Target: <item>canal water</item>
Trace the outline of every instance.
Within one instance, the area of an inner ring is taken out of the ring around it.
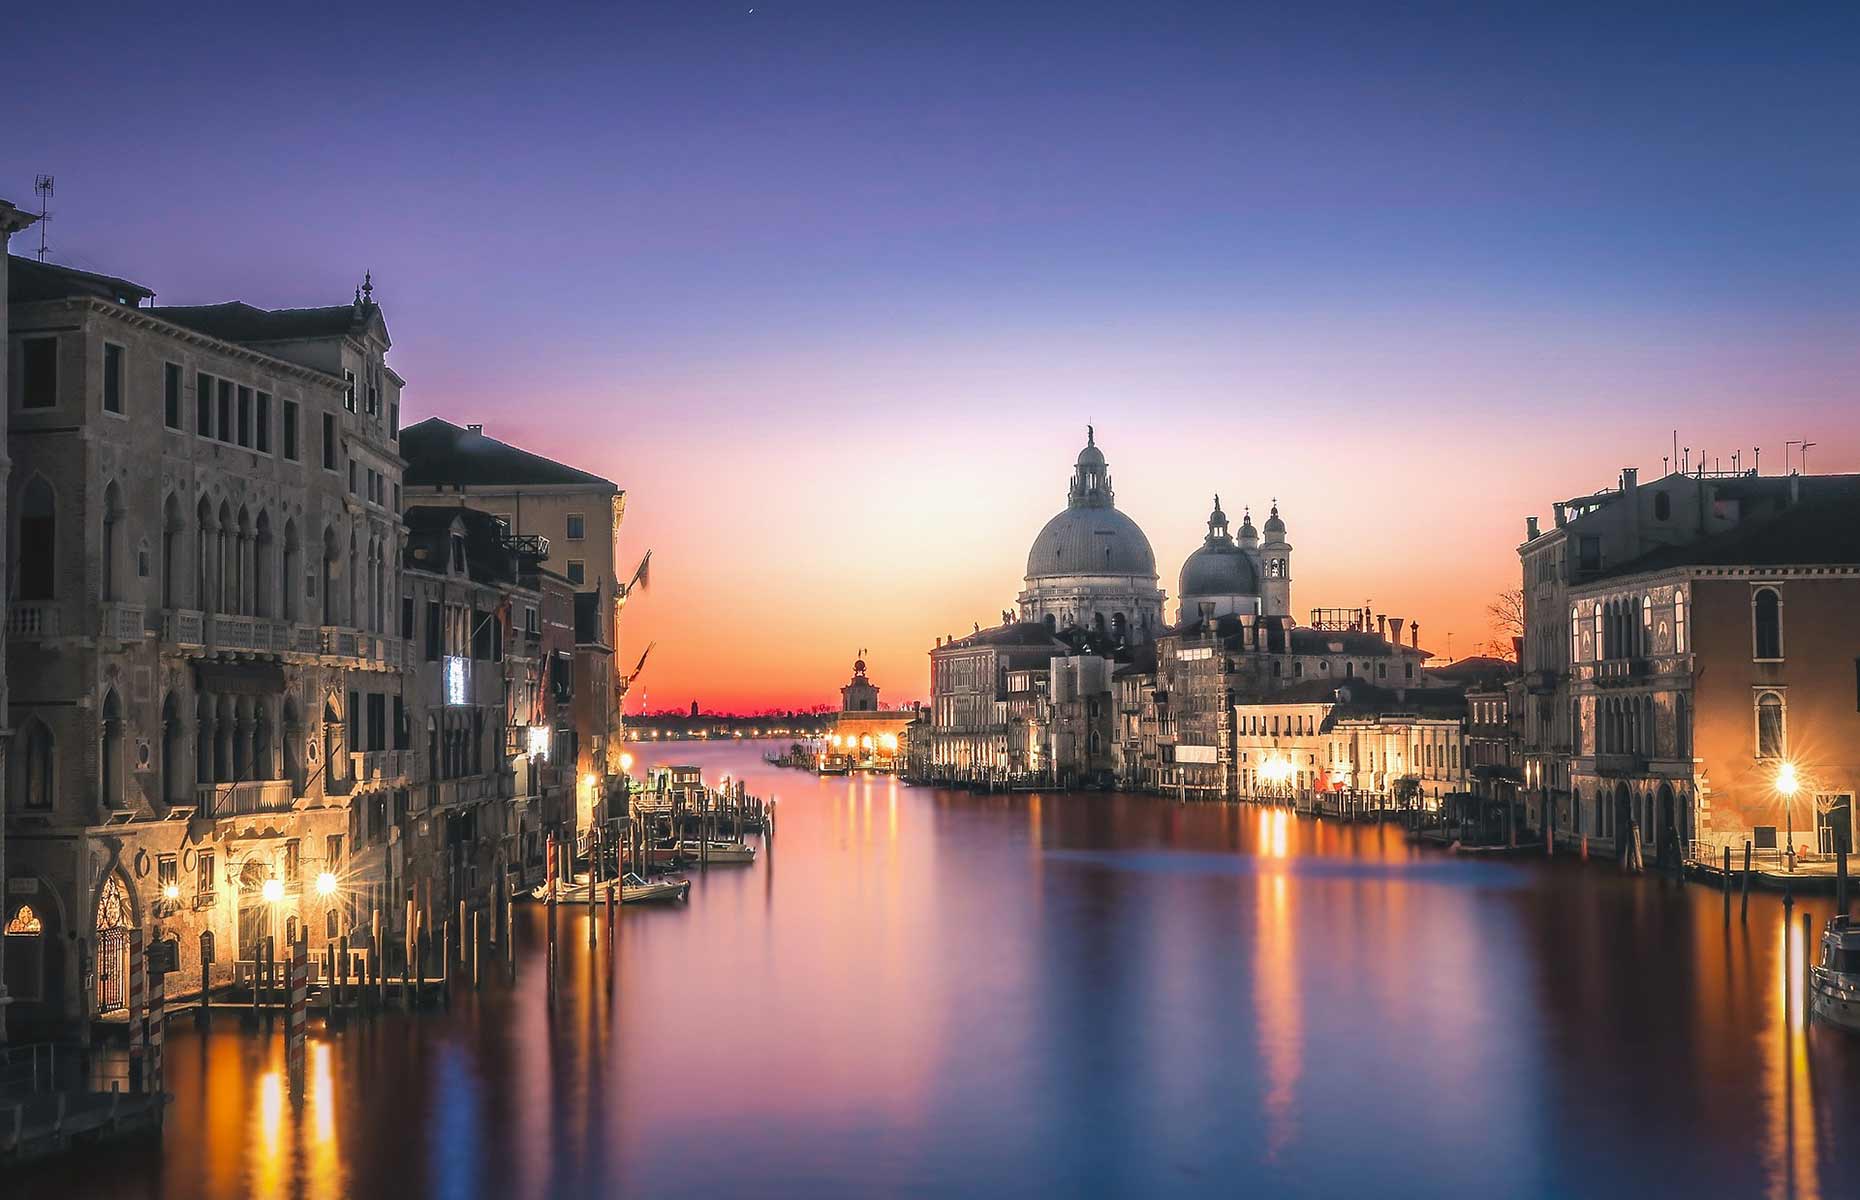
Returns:
[[[558,910],[552,957],[545,909],[520,908],[515,976],[430,1015],[388,1017],[312,1038],[302,1096],[290,1093],[280,1036],[175,1024],[166,1064],[173,1103],[160,1141],[90,1153],[7,1181],[8,1198],[380,1198],[981,1195],[1844,1196],[1860,1195],[1860,1040],[1800,1017],[1801,926],[1767,895],[1727,926],[1718,893],[1568,861],[1476,862],[1406,845],[1398,829],[1300,820],[1280,811],[1104,794],[990,796],[907,787],[887,778],[818,778],[764,766],[762,744],[738,742],[643,747],[647,763],[691,762],[780,798],[774,844],[753,867],[711,867],[684,908],[626,910],[590,952],[584,910]]]

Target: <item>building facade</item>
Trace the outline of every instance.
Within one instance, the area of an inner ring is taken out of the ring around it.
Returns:
[[[1853,843],[1852,798],[1860,781],[1860,647],[1851,618],[1860,605],[1860,499],[1802,500],[1799,490],[1792,504],[1687,545],[1657,548],[1570,590],[1574,795],[1567,831],[1622,855],[1637,838],[1646,862],[1719,861],[1727,846],[1739,858],[1745,842],[1767,858],[1819,859]]]
[[[503,519],[516,535],[546,538],[552,552],[551,569],[563,575],[575,590],[576,673],[573,704],[577,734],[577,824],[584,833],[611,789],[620,787],[621,713],[616,658],[620,611],[629,582],[618,578],[618,534],[624,515],[625,493],[611,481],[487,436],[480,424],[460,427],[435,416],[410,427],[402,433],[409,502],[463,502]]]
[[[391,813],[411,776],[386,723],[372,719],[403,695],[406,658],[388,612],[398,587],[399,471],[392,421],[400,383],[385,366],[388,332],[372,296],[329,308],[267,311],[244,305],[157,309],[148,290],[122,280],[14,258],[9,280],[10,607],[7,916],[17,1017],[56,1027],[120,1012],[126,1000],[133,940],[179,942],[173,994],[233,980],[265,945],[305,937],[315,946],[359,931],[384,900]]]

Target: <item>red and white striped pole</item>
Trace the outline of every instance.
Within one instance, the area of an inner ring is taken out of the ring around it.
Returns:
[[[127,975],[127,1010],[128,1014],[130,1091],[142,1091],[146,1084],[143,1026],[145,1013],[144,974],[146,968],[142,932],[139,928],[129,931],[129,947],[125,967]]]
[[[150,1092],[160,1095],[163,1085],[163,1051],[165,1016],[165,973],[157,969],[152,962],[160,942],[149,947],[146,953],[148,988],[147,1084]]]

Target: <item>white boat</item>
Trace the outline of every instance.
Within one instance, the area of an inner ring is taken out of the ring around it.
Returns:
[[[1854,1031],[1860,1031],[1860,931],[1845,914],[1833,917],[1827,924],[1822,937],[1820,957],[1811,972],[1811,1012],[1832,1023]]]
[[[689,899],[690,881],[682,878],[649,882],[630,872],[623,877],[620,890],[620,897],[623,904],[681,901]]]
[[[554,884],[554,898],[559,902],[585,901],[588,894],[588,880],[585,874],[558,877]],[[530,889],[530,897],[541,902],[550,899],[550,885],[546,882]],[[597,895],[614,884],[610,879],[595,882],[595,890]]]
[[[749,864],[755,861],[755,847],[735,842],[711,841],[706,852],[700,842],[686,840],[680,844],[680,851],[687,859],[717,864]]]

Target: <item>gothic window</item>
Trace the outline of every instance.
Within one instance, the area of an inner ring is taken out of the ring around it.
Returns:
[[[1676,592],[1674,603],[1674,615],[1675,653],[1687,653],[1686,605],[1684,592]]]

